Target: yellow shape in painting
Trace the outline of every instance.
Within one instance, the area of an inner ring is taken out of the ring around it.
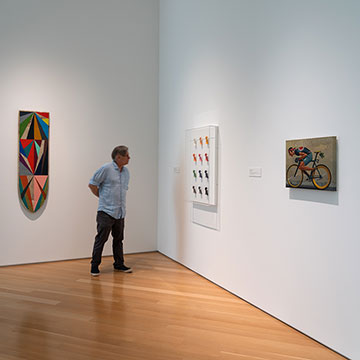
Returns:
[[[39,115],[42,120],[48,125],[49,125],[49,119],[40,115]]]

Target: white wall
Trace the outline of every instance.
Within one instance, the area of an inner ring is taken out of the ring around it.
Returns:
[[[157,189],[158,89],[158,0],[67,0],[63,1],[31,0],[1,0],[0,5],[0,106],[2,113],[0,124],[0,161],[2,170],[0,180],[1,196],[0,265],[85,257],[90,257],[96,229],[97,198],[92,195],[87,187],[89,179],[102,164],[111,160],[110,153],[115,146],[125,144],[129,146],[131,160],[128,166],[131,174],[125,240],[125,252],[156,250]],[[17,188],[18,110],[50,111],[50,180],[48,201],[41,215],[30,216],[20,205]],[[104,254],[111,254],[111,240],[108,241]]]
[[[357,184],[360,174],[357,158],[360,131],[359,110],[360,77],[359,68],[360,3],[355,0],[307,0],[303,1],[267,0],[166,0],[160,2],[160,78],[158,246],[160,251],[289,324],[339,352],[354,359],[360,358],[358,335],[360,292],[358,281],[360,274],[358,255],[360,250],[358,229],[360,188]],[[220,232],[190,223],[190,204],[186,202],[185,183],[185,129],[218,123],[220,132]],[[285,139],[338,136],[338,189],[336,193],[285,188]],[[247,177],[250,166],[262,167],[263,177],[259,179]],[[180,175],[174,172],[176,165],[181,167]]]

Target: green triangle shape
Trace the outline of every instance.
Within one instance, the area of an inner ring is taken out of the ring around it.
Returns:
[[[22,193],[24,189],[22,185],[20,177],[19,178],[19,185],[20,195]]]
[[[34,141],[35,145],[37,155],[38,155],[40,150],[40,146],[38,145],[36,141],[35,142]]]
[[[29,117],[20,124],[20,128],[19,132],[20,134],[20,138],[21,138],[25,130],[32,118],[33,114],[32,113]]]

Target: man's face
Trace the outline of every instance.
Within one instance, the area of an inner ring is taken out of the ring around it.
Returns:
[[[290,149],[289,152],[290,156],[293,156],[294,154],[294,149]]]
[[[118,166],[123,166],[128,164],[130,159],[129,153],[127,152],[125,156],[123,156],[119,154],[115,157],[115,162],[116,162]]]

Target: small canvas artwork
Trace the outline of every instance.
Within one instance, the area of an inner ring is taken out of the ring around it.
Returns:
[[[286,187],[293,188],[301,188],[332,191],[336,191],[336,171],[337,167],[336,154],[336,136],[331,137],[311,138],[307,139],[287,140],[286,143]]]
[[[49,113],[45,112],[23,111],[19,111],[19,118],[19,194],[21,201],[25,208],[32,212],[38,211],[44,203],[46,199],[48,191],[49,176],[48,165],[49,133]]]

